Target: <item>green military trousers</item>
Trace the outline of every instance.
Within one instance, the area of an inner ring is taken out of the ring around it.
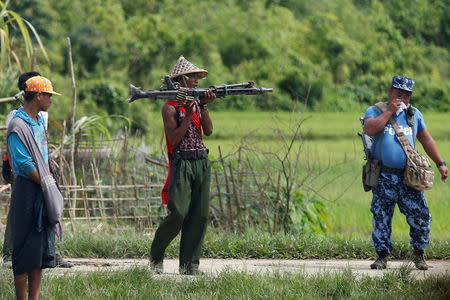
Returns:
[[[158,228],[151,246],[150,259],[153,263],[158,263],[163,261],[166,248],[181,230],[180,251],[179,255],[180,265],[180,269],[198,269],[201,247],[206,230],[209,212],[210,184],[211,171],[209,158],[205,158],[196,160],[181,160],[174,174],[171,169],[171,181],[174,180],[169,186],[168,215],[162,222]]]

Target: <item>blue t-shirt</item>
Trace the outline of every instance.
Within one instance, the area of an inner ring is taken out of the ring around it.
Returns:
[[[381,134],[384,134],[381,147],[382,147],[382,164],[388,167],[402,169],[406,167],[407,157],[401,145],[396,137],[395,130],[389,122],[382,130],[374,136],[375,145],[374,146],[374,159],[379,160],[380,158],[379,152],[380,148],[379,142],[380,140]],[[395,114],[393,115],[400,128],[408,138],[409,142],[416,148],[415,143],[415,139],[418,133],[419,132],[426,128],[422,113],[415,107],[414,122],[414,132],[407,122],[406,110],[403,110],[399,115]],[[378,117],[382,111],[375,106],[371,106],[367,110],[364,116],[364,119],[371,117]]]
[[[8,138],[8,145],[10,152],[14,174],[29,178],[29,174],[33,172],[36,166],[29,152],[16,133],[12,133]],[[31,129],[37,144],[43,156],[46,163],[48,163],[48,146],[46,137],[44,120],[38,114],[37,116],[38,122],[36,122],[28,116],[21,106],[14,115],[14,118],[19,117],[25,121]]]

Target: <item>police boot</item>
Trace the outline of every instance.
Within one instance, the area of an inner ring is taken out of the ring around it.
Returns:
[[[424,257],[424,250],[422,250],[414,249],[413,263],[414,263],[417,269],[422,270],[428,270],[429,266],[426,263]]]
[[[384,252],[380,252],[379,254],[378,252],[378,257],[375,261],[375,262],[370,265],[370,268],[373,269],[377,269],[379,270],[388,268],[387,267],[387,263],[389,256],[390,255]]]

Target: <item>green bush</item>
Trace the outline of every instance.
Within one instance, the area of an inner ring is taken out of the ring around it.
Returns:
[[[98,114],[126,111],[136,120],[143,119],[137,110],[128,111],[124,103],[129,82],[145,89],[158,89],[161,85],[161,78],[170,72],[179,56],[183,55],[198,66],[210,70],[207,79],[200,82],[200,87],[253,80],[259,86],[274,87],[274,94],[255,97],[231,97],[211,105],[211,109],[267,110],[290,110],[295,105],[307,102],[308,108],[320,111],[350,111],[385,99],[392,75],[404,75],[415,79],[417,92],[414,96],[415,103],[422,108],[446,111],[450,109],[449,90],[450,64],[448,19],[450,15],[446,0],[383,1],[345,0],[336,2],[325,0],[288,1],[270,0],[250,0],[245,3],[235,0],[212,1],[200,0],[193,6],[188,0],[172,1],[134,1],[94,0],[89,2],[78,0],[46,0],[39,4],[32,2],[9,2],[10,8],[32,22],[41,35],[50,59],[50,65],[38,51],[38,71],[44,71],[48,78],[63,76],[68,77],[67,44],[65,37],[70,36],[72,40],[72,50],[80,96],[79,110],[85,112],[94,111]],[[14,82],[18,75],[1,71],[4,82]],[[159,111],[161,104],[151,104],[146,108]],[[61,119],[68,119],[70,111],[62,110],[64,114],[57,116]],[[22,56],[24,52],[16,43],[17,55]],[[146,124],[141,120],[136,126],[142,128]],[[14,29],[12,35],[20,36],[20,32]],[[1,86],[0,92],[8,92]]]

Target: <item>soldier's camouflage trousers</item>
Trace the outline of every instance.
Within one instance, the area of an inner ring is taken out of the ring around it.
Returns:
[[[404,176],[395,174],[381,173],[379,179],[379,184],[377,188],[372,188],[373,196],[371,207],[371,211],[373,215],[373,227],[372,240],[377,253],[383,252],[390,253],[392,249],[391,241],[392,225],[392,221],[395,205],[398,204],[400,212],[405,215],[410,228],[411,245],[416,249],[425,250],[429,242],[429,238],[431,218],[423,191],[417,191],[407,186],[404,182]]]

